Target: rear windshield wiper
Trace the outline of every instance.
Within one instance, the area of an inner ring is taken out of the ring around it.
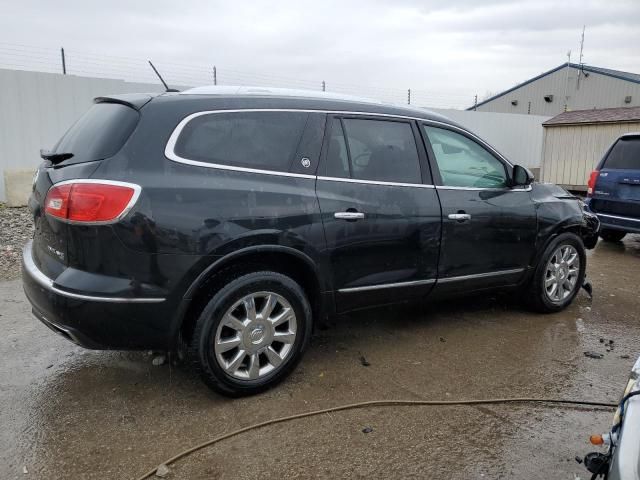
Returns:
[[[49,151],[41,149],[40,151],[40,155],[42,159],[49,161],[54,165],[58,164],[64,161],[73,157],[73,153],[56,153]]]

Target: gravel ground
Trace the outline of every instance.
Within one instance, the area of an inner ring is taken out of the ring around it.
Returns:
[[[33,236],[33,225],[31,216],[27,207],[10,208],[3,204],[0,204],[0,280],[8,280],[20,277],[20,271],[22,247]]]

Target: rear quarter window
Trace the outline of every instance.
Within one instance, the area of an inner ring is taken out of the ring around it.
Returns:
[[[613,169],[629,169],[640,170],[640,137],[632,137],[628,138],[622,138],[618,140],[609,153],[604,164],[604,168]]]
[[[66,132],[53,149],[54,153],[72,153],[73,157],[64,161],[65,165],[98,160],[108,158],[116,154],[123,146],[135,128],[139,119],[138,111],[124,105],[112,103],[100,103],[94,105]]]
[[[181,158],[214,164],[280,171],[288,171],[297,150],[309,113],[299,112],[234,112],[232,113],[212,113],[196,117],[187,124],[180,133],[174,148],[174,153]]]

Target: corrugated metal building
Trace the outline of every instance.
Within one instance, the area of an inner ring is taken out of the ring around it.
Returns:
[[[590,173],[612,143],[624,133],[640,131],[640,107],[614,108],[564,112],[543,123],[544,133],[541,179],[545,182],[560,184],[571,190],[586,191],[586,185]]]
[[[534,173],[535,177],[539,178],[543,139],[543,129],[542,124],[551,118],[546,116],[525,115],[455,110],[449,109],[430,109],[457,122],[479,136],[490,144],[514,163],[527,167]]]
[[[567,110],[582,110],[586,109],[640,106],[640,74],[570,63],[566,63],[557,67],[503,92],[481,102],[477,106],[467,109],[488,112],[514,113],[553,116]]]

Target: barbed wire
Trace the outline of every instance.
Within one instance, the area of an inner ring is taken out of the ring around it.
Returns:
[[[406,104],[409,100],[412,105],[436,108],[467,108],[474,103],[474,94],[436,92],[419,88],[400,89],[381,85],[361,85],[330,81],[326,79],[295,78],[271,72],[259,72],[240,69],[233,66],[215,65],[215,78],[213,65],[196,65],[158,59],[153,62],[169,84],[185,87],[211,85],[215,82],[219,85],[262,86],[317,90],[360,96],[397,104]],[[129,82],[158,83],[158,80],[145,59],[75,50],[62,49],[12,43],[0,42],[0,68],[37,71],[51,73],[63,73],[63,56],[67,74],[124,80]]]

